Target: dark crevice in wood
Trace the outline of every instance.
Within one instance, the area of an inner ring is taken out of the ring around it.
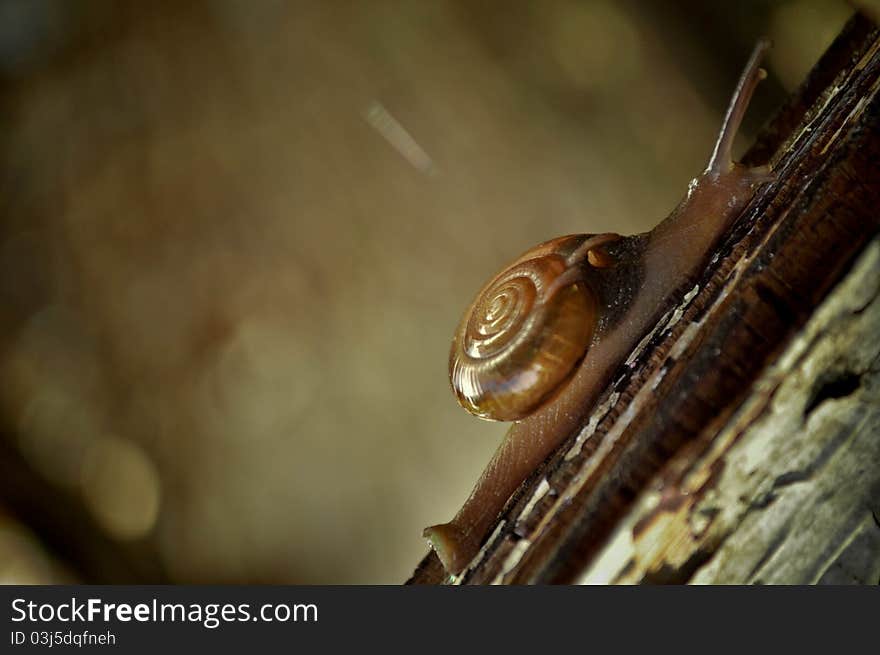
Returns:
[[[862,375],[851,372],[837,372],[823,378],[818,386],[813,392],[812,396],[804,409],[804,420],[807,420],[811,413],[825,401],[847,397],[858,390],[861,385]]]

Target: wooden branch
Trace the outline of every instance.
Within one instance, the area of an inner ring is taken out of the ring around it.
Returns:
[[[772,158],[781,180],[760,190],[693,289],[662,319],[627,361],[584,426],[530,478],[509,502],[482,551],[456,581],[448,578],[432,552],[418,566],[410,583],[691,582],[877,582],[880,560],[880,315],[880,153],[880,33],[869,19],[856,15],[744,159],[747,164]]]

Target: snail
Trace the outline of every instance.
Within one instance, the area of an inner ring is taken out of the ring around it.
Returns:
[[[757,84],[767,76],[759,64],[770,43],[763,39],[757,43],[734,91],[706,170],[690,182],[686,196],[665,220],[648,232],[627,237],[612,233],[564,236],[539,245],[519,257],[485,285],[465,313],[455,333],[449,359],[450,381],[459,404],[480,418],[514,422],[463,507],[451,522],[426,528],[424,534],[450,574],[459,574],[474,557],[509,497],[534,470],[577,429],[617,369],[674,300],[705,265],[714,244],[725,234],[754,194],[757,186],[776,179],[769,165],[750,167],[732,161],[732,144]]]

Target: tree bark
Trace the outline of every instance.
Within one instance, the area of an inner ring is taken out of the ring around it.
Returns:
[[[772,159],[780,180],[761,189],[697,282],[652,330],[619,371],[587,421],[512,497],[478,556],[458,578],[449,578],[431,552],[415,571],[410,583],[754,583],[877,582],[880,577],[880,216],[880,31],[867,17],[856,15],[743,160],[748,164]]]

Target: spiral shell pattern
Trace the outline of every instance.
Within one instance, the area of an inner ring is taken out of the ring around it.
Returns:
[[[526,254],[488,283],[473,302],[463,318],[453,341],[449,364],[450,381],[459,403],[471,413],[489,420],[517,420],[525,417],[553,396],[556,390],[573,374],[586,352],[596,323],[596,299],[588,285],[582,282],[561,289],[548,300],[546,290],[567,268],[565,256],[575,242],[570,237],[557,240],[562,247],[555,252],[545,244]]]

